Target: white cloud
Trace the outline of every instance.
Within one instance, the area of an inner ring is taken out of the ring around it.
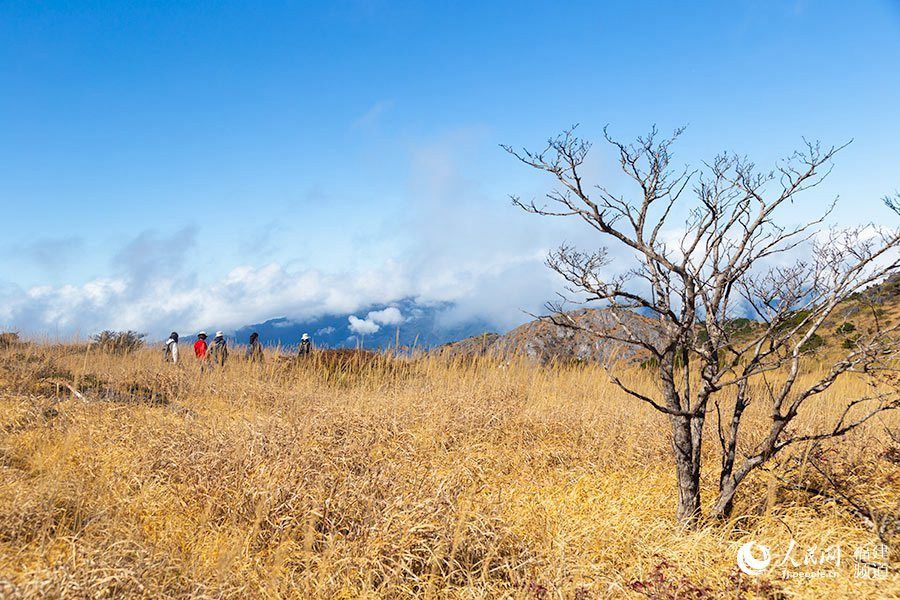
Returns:
[[[393,325],[402,323],[404,319],[402,313],[397,307],[391,306],[379,311],[372,311],[367,314],[367,319],[381,325]]]
[[[375,333],[383,326],[401,324],[404,320],[403,315],[397,307],[392,306],[381,310],[369,312],[364,320],[352,315],[348,318],[350,331],[357,334],[364,335]]]
[[[378,324],[366,319],[360,319],[352,314],[349,318],[349,328],[351,332],[362,335],[372,334],[377,332],[381,328]]]

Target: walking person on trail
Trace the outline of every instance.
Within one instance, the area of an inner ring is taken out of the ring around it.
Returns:
[[[165,343],[164,352],[164,358],[165,362],[171,362],[174,364],[178,364],[178,340],[179,338],[178,333],[173,331]]]
[[[304,333],[301,338],[301,341],[299,345],[298,354],[300,356],[305,356],[310,354],[311,348],[311,341],[308,333]]]
[[[223,331],[217,331],[214,338],[211,348],[209,350],[210,359],[212,361],[220,366],[224,366],[227,359],[228,352],[227,347],[227,343]]]
[[[202,360],[207,357],[208,347],[206,340],[207,339],[207,335],[205,331],[198,332],[197,339],[193,346],[195,354],[197,358]]]
[[[249,344],[247,352],[247,358],[252,362],[257,362],[261,363],[264,362],[264,355],[262,345],[259,339],[259,334],[256,332],[252,332],[249,339]]]

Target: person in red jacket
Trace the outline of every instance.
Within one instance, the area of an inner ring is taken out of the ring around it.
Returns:
[[[197,335],[197,339],[194,344],[194,351],[197,358],[202,360],[206,358],[208,349],[208,346],[206,341],[207,335],[203,330]]]

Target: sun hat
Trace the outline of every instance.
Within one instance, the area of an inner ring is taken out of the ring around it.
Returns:
[[[309,337],[308,333],[304,333],[301,338],[303,340],[308,340],[309,338]]]
[[[224,337],[224,333],[221,331],[217,331],[215,335],[215,337]]]

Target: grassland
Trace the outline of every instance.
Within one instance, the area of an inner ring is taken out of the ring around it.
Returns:
[[[155,349],[122,356],[86,347],[32,344],[0,350],[0,595],[7,597],[513,597],[534,598],[893,597],[900,591],[900,577],[894,571],[876,579],[860,579],[853,549],[879,543],[870,527],[841,501],[790,487],[791,482],[817,482],[821,468],[875,514],[896,514],[900,497],[900,450],[888,431],[900,425],[895,414],[876,419],[841,441],[817,448],[799,447],[747,482],[730,523],[705,523],[695,531],[681,531],[673,519],[675,490],[665,418],[615,391],[599,368],[426,359],[293,364],[270,354],[264,366],[233,359],[225,368],[201,371],[195,360],[166,366]],[[842,545],[842,559],[832,578],[785,578],[776,570],[755,578],[738,572],[736,550],[750,539],[768,545],[779,560],[793,537],[800,561],[806,548]],[[802,415],[802,428],[824,423],[838,415],[841,400],[865,389],[866,380],[851,377],[838,384]],[[715,419],[709,424],[704,491],[707,502],[716,489]],[[752,445],[759,435],[761,403],[752,406],[745,444]],[[635,386],[652,387],[650,372],[634,367],[627,375]]]

